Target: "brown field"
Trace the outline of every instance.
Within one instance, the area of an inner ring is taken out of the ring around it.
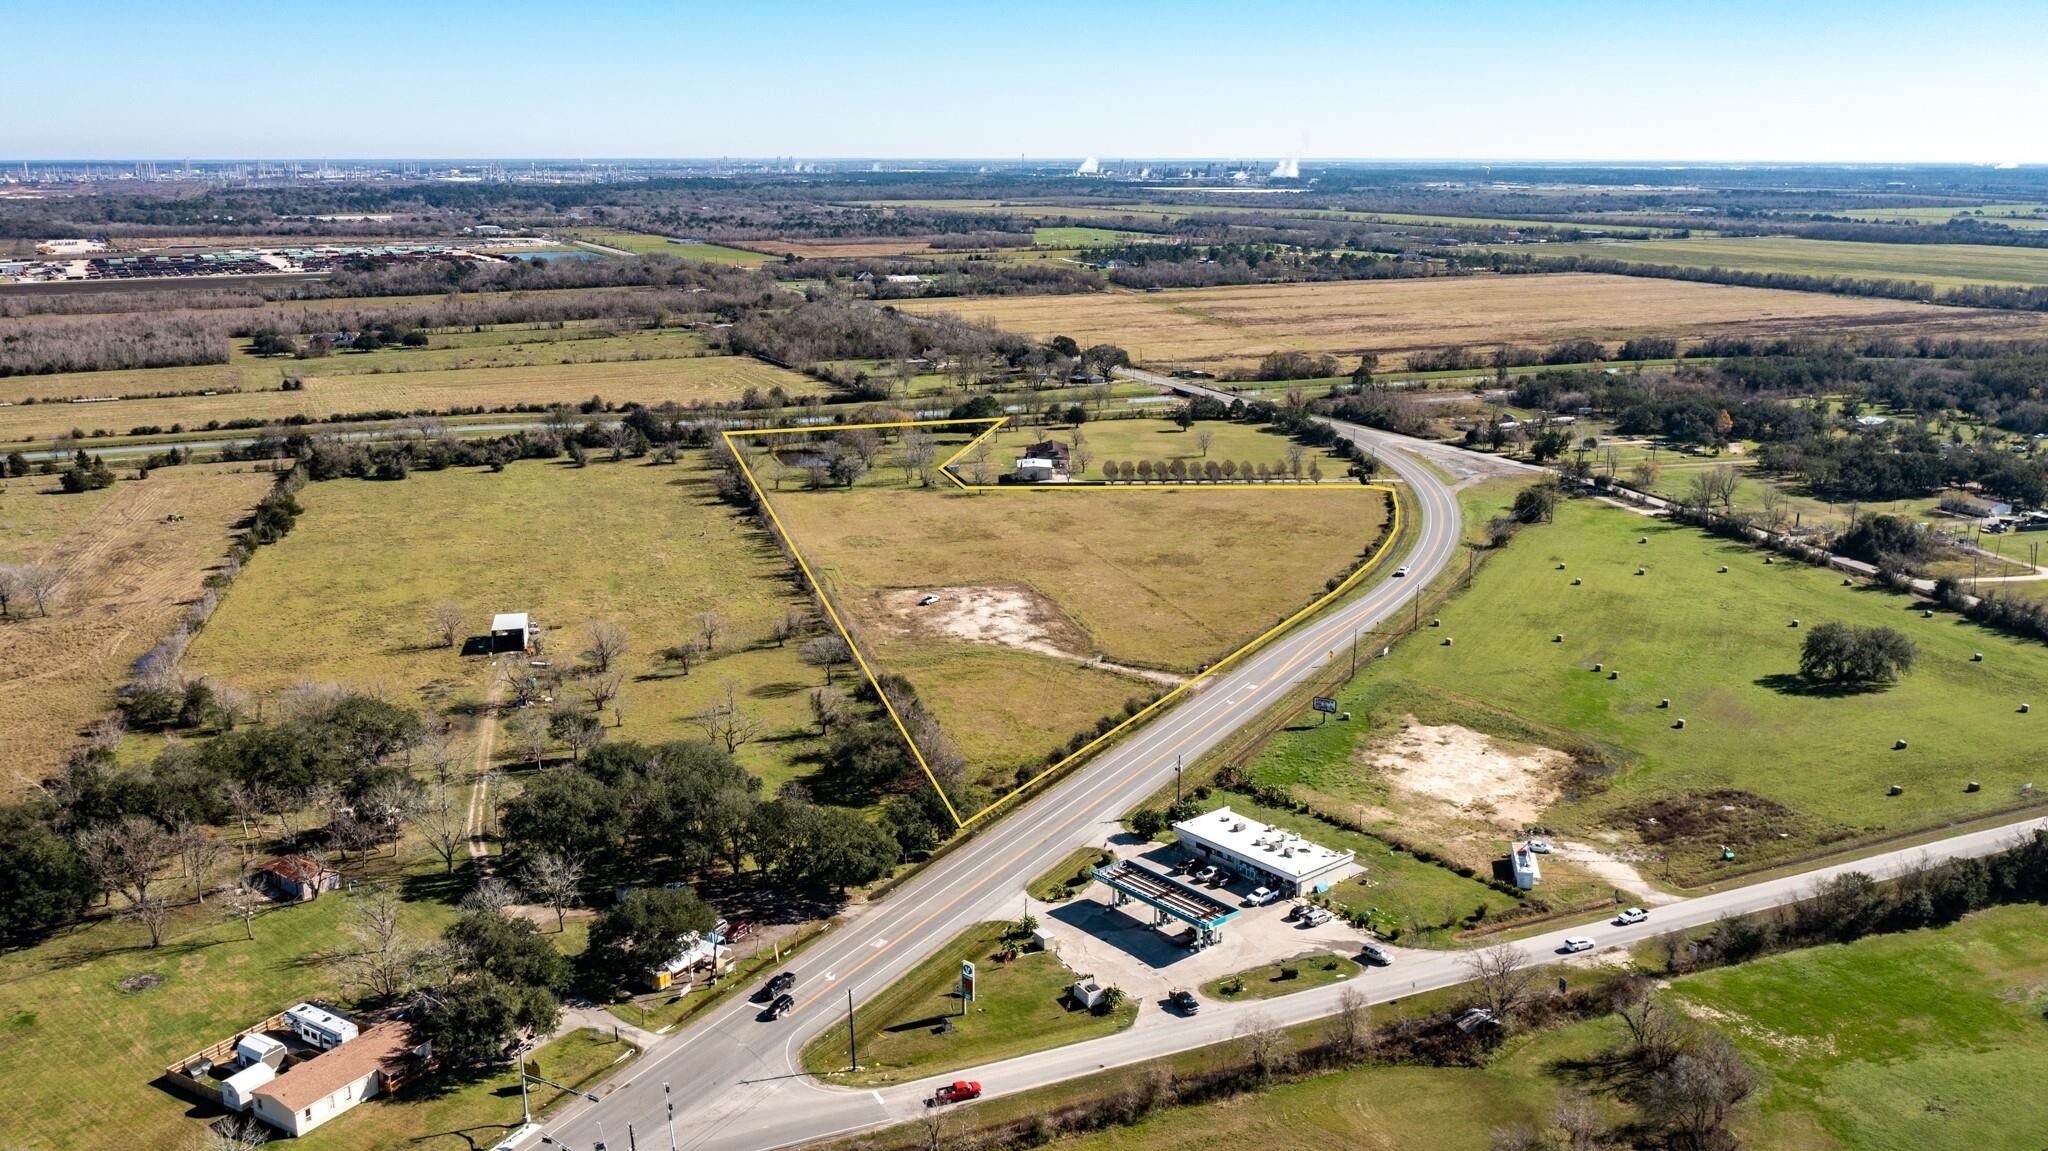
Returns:
[[[849,489],[768,493],[782,522],[880,670],[908,678],[980,780],[1007,784],[1015,767],[1042,763],[1066,739],[1134,698],[1150,698],[1245,643],[1315,598],[1376,542],[1387,512],[1383,492],[1354,485],[1149,491],[1127,488],[972,495],[874,484]],[[917,604],[925,593],[941,596],[936,605]]]
[[[1481,347],[1506,342],[1540,346],[1575,337],[1615,343],[1634,335],[1664,335],[1692,341],[1711,336],[1791,334],[2037,336],[2048,330],[2048,316],[1945,307],[1898,301],[1594,274],[1557,274],[1242,286],[1157,292],[908,301],[896,305],[908,311],[954,313],[1039,337],[1066,334],[1084,344],[1116,342],[1145,363],[1221,367],[1251,363],[1270,351],[1291,349],[1349,357],[1370,351],[1397,363],[1409,352],[1458,345]]]
[[[205,572],[224,556],[231,531],[268,488],[269,475],[239,466],[195,466],[157,470],[146,481],[124,481],[102,491],[73,495],[49,494],[57,485],[52,477],[27,477],[0,484],[0,562],[49,563],[66,572],[62,599],[49,616],[0,623],[0,794],[15,794],[58,766],[81,730],[113,707],[112,692],[127,681],[130,664],[156,643],[200,591]],[[173,511],[185,517],[179,523],[165,520]]]
[[[808,258],[845,257],[849,258],[874,257],[925,253],[932,250],[926,239],[914,237],[903,238],[802,241],[746,241],[750,246],[765,251]]]
[[[280,420],[297,414],[313,418],[375,410],[444,411],[457,407],[539,404],[580,401],[594,394],[614,402],[709,402],[737,400],[749,386],[766,390],[778,384],[789,394],[817,394],[823,386],[809,378],[747,357],[707,356],[666,359],[397,372],[372,375],[306,377],[303,391],[278,391],[266,372],[262,384],[274,390],[90,403],[41,403],[0,408],[0,443],[57,436],[73,428],[123,435],[134,426],[184,424],[189,428],[238,419]],[[91,373],[77,378],[90,385],[93,376],[113,377],[117,373]],[[218,367],[224,382],[236,368]],[[24,388],[44,387],[31,378]],[[196,369],[159,369],[189,373]]]

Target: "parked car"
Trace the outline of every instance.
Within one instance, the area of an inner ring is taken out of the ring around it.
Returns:
[[[930,606],[939,602],[941,597],[936,594],[927,594],[918,601],[918,606]]]
[[[1254,907],[1263,906],[1269,904],[1278,898],[1278,891],[1262,886],[1255,889],[1246,899],[1246,905]]]
[[[1550,854],[1553,850],[1552,846],[1546,840],[1538,839],[1530,839],[1525,846],[1530,852],[1538,854]]]
[[[1325,908],[1313,907],[1305,911],[1301,919],[1302,926],[1311,928],[1316,927],[1328,922],[1334,918],[1334,914]]]
[[[793,972],[784,971],[771,978],[763,989],[762,998],[771,999],[791,990],[796,982],[796,977]]]
[[[1285,919],[1290,922],[1298,920],[1308,908],[1310,906],[1298,901],[1291,905]]]
[[[1205,883],[1214,881],[1220,874],[1219,868],[1214,865],[1208,865],[1196,872],[1194,878],[1196,882]]]
[[[1199,1012],[1199,1002],[1192,993],[1184,989],[1176,989],[1170,992],[1169,999],[1175,1009],[1186,1015],[1192,1015]]]
[[[1386,966],[1392,963],[1392,954],[1376,944],[1368,943],[1361,948],[1361,955],[1368,963],[1379,966]]]
[[[1592,950],[1595,946],[1593,938],[1582,936],[1573,936],[1565,939],[1560,950],[1565,953],[1573,953]]]
[[[1614,921],[1617,925],[1627,926],[1645,921],[1648,916],[1647,910],[1637,907],[1630,907],[1619,914]]]
[[[768,1020],[777,1020],[795,1007],[795,1001],[793,995],[785,993],[776,997],[767,1008],[765,1015]]]
[[[978,1097],[982,1092],[982,1085],[977,1081],[957,1081],[939,1087],[929,1105],[939,1105],[970,1100]]]

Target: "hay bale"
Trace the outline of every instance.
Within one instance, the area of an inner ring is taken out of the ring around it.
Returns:
[[[1842,586],[1853,586],[1853,580],[1848,577],[1844,577],[1842,580]]]
[[[1800,625],[1800,619],[1795,618],[1790,621],[1788,626],[1792,628],[1798,628]]]
[[[1923,609],[1922,616],[1923,619],[1933,617],[1934,613],[1931,609]]]
[[[1661,709],[1668,709],[1670,705],[1670,700],[1669,697],[1660,699],[1658,706]]]
[[[1576,577],[1571,580],[1571,586],[1581,586],[1582,580]]]
[[[1768,565],[1774,563],[1774,556],[1765,555],[1763,562]]]
[[[1647,536],[1639,537],[1638,544],[1646,544],[1649,542]]]
[[[1565,637],[1563,633],[1555,633],[1553,641],[1555,643],[1560,643],[1564,642]]]
[[[1453,645],[1453,641],[1451,637],[1445,637],[1442,641],[1441,646],[1449,647]]]
[[[1966,783],[1966,793],[1976,793],[1981,790],[1979,781],[1971,780]]]
[[[1607,678],[1610,680],[1618,680],[1619,676],[1618,670],[1616,671],[1609,672]]]
[[[1429,625],[1432,628],[1440,627],[1440,618],[1432,618],[1432,619]]]
[[[1889,787],[1888,791],[1888,795],[1893,796],[1898,796],[1902,795],[1904,790],[1902,786],[1894,784]]]
[[[1604,671],[1604,664],[1596,662],[1593,667],[1592,670],[1597,673]]]
[[[2018,712],[2021,714],[2028,714],[2030,710],[2030,705],[2026,703],[2021,703],[2018,708]]]
[[[1904,739],[1896,739],[1894,745],[1894,750],[1905,750],[1908,746],[1908,742]]]
[[[1567,565],[1563,562],[1559,562],[1556,566],[1556,570],[1565,570]]]
[[[1984,656],[1982,652],[1974,652],[1972,658],[1972,662],[1983,662]]]
[[[1725,564],[1718,567],[1718,574],[1724,574],[1728,573],[1729,569]]]
[[[1682,717],[1674,721],[1672,725],[1673,729],[1681,730],[1685,728],[1687,722]]]

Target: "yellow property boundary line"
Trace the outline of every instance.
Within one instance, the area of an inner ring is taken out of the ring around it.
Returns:
[[[1386,484],[1317,484],[1283,485],[1235,482],[1112,485],[1091,483],[1033,486],[967,484],[952,473],[952,464],[1009,421],[1008,415],[997,417],[920,420],[807,427],[730,430],[721,433],[729,449],[736,449],[735,439],[771,435],[828,434],[846,430],[933,427],[984,424],[989,425],[938,467],[941,473],[963,492],[998,491],[1002,492],[1216,490],[1288,491],[1292,492],[1378,490],[1390,496],[1391,520],[1379,548],[1337,586],[1083,746],[963,819],[935,775],[835,606],[740,451],[732,450],[735,461],[872,689],[959,828],[964,829],[1036,785],[1108,743],[1272,639],[1349,593],[1387,554],[1402,536],[1401,501],[1396,488]]]

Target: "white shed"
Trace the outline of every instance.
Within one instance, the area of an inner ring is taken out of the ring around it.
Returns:
[[[1514,881],[1517,887],[1522,890],[1532,890],[1540,880],[1541,876],[1540,866],[1535,853],[1529,850],[1527,843],[1517,843],[1512,846],[1510,862]]]
[[[528,613],[498,613],[493,616],[491,624],[491,652],[524,652],[531,647],[531,627]]]
[[[276,1071],[266,1063],[256,1062],[236,1072],[221,1082],[221,1097],[223,1105],[234,1111],[245,1112],[254,1106],[254,1092],[276,1078]]]
[[[245,1061],[252,1064],[259,1063],[268,1064],[274,1069],[279,1066],[286,1052],[285,1043],[262,1032],[253,1032],[240,1038],[236,1045],[236,1053]]]

